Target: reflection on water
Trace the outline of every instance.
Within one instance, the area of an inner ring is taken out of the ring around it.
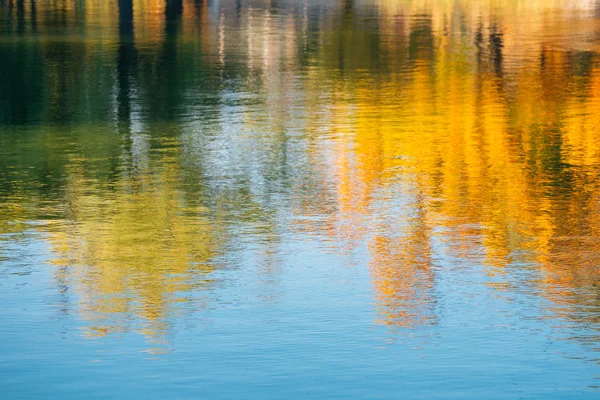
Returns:
[[[368,269],[372,281],[374,321],[395,329],[435,329],[456,289],[467,300],[479,284],[503,296],[535,296],[535,307],[513,304],[525,318],[551,318],[573,338],[597,352],[600,313],[600,140],[600,2],[555,0],[513,2],[477,1],[221,1],[201,0],[35,1],[1,0],[0,5],[0,197],[0,261],[15,260],[14,244],[33,236],[49,244],[55,286],[76,294],[71,308],[88,335],[140,332],[152,340],[171,335],[178,322],[200,309],[219,309],[219,271],[229,271],[249,281],[247,263],[259,265],[260,295],[277,304],[289,258],[321,251],[350,268]],[[304,242],[302,250],[289,249]]]
[[[124,321],[113,316],[129,313],[139,314],[147,323],[142,332],[152,334],[163,331],[165,313],[172,303],[186,300],[185,296],[173,296],[177,293],[184,293],[200,290],[211,281],[205,276],[215,268],[209,262],[216,253],[220,226],[211,224],[206,208],[185,197],[199,193],[182,193],[176,186],[178,171],[176,146],[165,142],[162,154],[155,159],[137,160],[130,170],[123,171],[106,194],[101,188],[94,191],[95,179],[86,179],[83,163],[74,160],[67,174],[68,185],[64,195],[66,220],[49,226],[49,239],[58,257],[52,262],[57,265],[57,280],[73,285],[80,294],[80,307],[86,319],[100,319],[102,326],[91,326],[94,333],[101,334],[128,328],[120,326]]]

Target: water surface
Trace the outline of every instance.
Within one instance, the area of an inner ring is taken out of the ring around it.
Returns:
[[[600,393],[600,1],[385,0],[292,1],[142,0],[32,1],[0,0],[0,390],[7,399],[61,398],[354,399],[596,399]]]

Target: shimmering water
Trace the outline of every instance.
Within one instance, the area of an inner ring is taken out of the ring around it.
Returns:
[[[421,399],[598,399],[600,394],[600,4],[597,0],[371,0],[305,1],[191,0],[0,0],[0,392],[3,399],[139,398],[144,399]]]

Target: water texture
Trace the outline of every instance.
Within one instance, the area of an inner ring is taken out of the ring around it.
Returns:
[[[595,0],[295,0],[0,0],[0,398],[16,399],[599,399],[600,388],[600,2]]]

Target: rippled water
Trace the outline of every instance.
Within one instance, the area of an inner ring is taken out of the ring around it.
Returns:
[[[0,389],[6,399],[156,398],[257,399],[324,398],[597,399],[600,392],[600,3],[594,0],[412,0],[333,1],[101,0],[0,0]]]

